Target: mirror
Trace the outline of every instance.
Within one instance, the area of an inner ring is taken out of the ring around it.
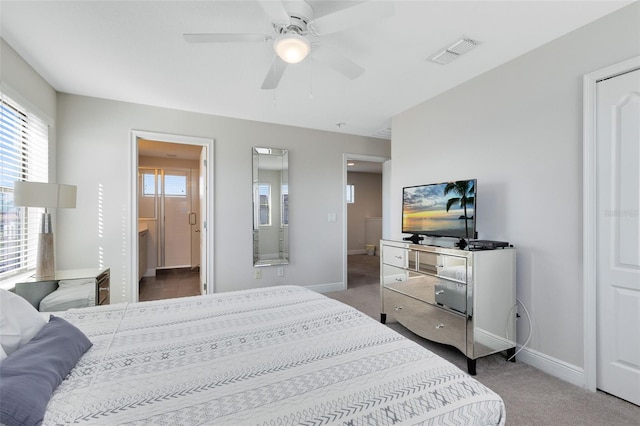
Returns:
[[[273,148],[252,147],[253,159],[253,258],[254,266],[264,266],[288,264],[289,260],[288,171],[288,150]]]

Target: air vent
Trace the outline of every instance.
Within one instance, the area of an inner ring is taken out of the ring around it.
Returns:
[[[385,128],[378,131],[373,134],[373,137],[390,140],[391,138],[391,128]]]
[[[480,42],[469,38],[463,37],[449,46],[439,50],[428,58],[428,60],[442,65],[448,64],[455,59],[471,50],[477,46]]]

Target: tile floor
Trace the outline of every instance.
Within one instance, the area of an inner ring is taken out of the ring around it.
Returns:
[[[198,295],[200,294],[199,281],[199,269],[183,268],[177,268],[175,269],[166,269],[156,270],[156,277],[143,277],[139,284],[139,301],[145,301]]]

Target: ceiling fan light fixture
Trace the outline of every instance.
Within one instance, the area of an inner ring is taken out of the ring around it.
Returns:
[[[311,48],[309,41],[304,37],[295,33],[288,33],[280,36],[274,40],[273,46],[276,53],[282,60],[290,64],[294,64],[304,60],[309,53]]]

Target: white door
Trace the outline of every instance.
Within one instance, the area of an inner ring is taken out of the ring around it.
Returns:
[[[640,405],[640,69],[597,83],[596,132],[597,220],[597,388],[634,403]]]
[[[200,154],[199,165],[200,163],[199,182],[199,206],[200,210],[199,221],[200,239],[200,289],[202,294],[205,294],[213,291],[207,288],[207,260],[208,256],[207,245],[207,223],[206,223],[208,204],[208,197],[207,178],[208,174],[207,163],[207,147],[203,147]]]
[[[164,173],[162,193],[163,199],[163,214],[162,239],[163,261],[162,266],[166,268],[191,267],[191,226],[188,218],[191,211],[190,171],[184,170],[164,169]]]

